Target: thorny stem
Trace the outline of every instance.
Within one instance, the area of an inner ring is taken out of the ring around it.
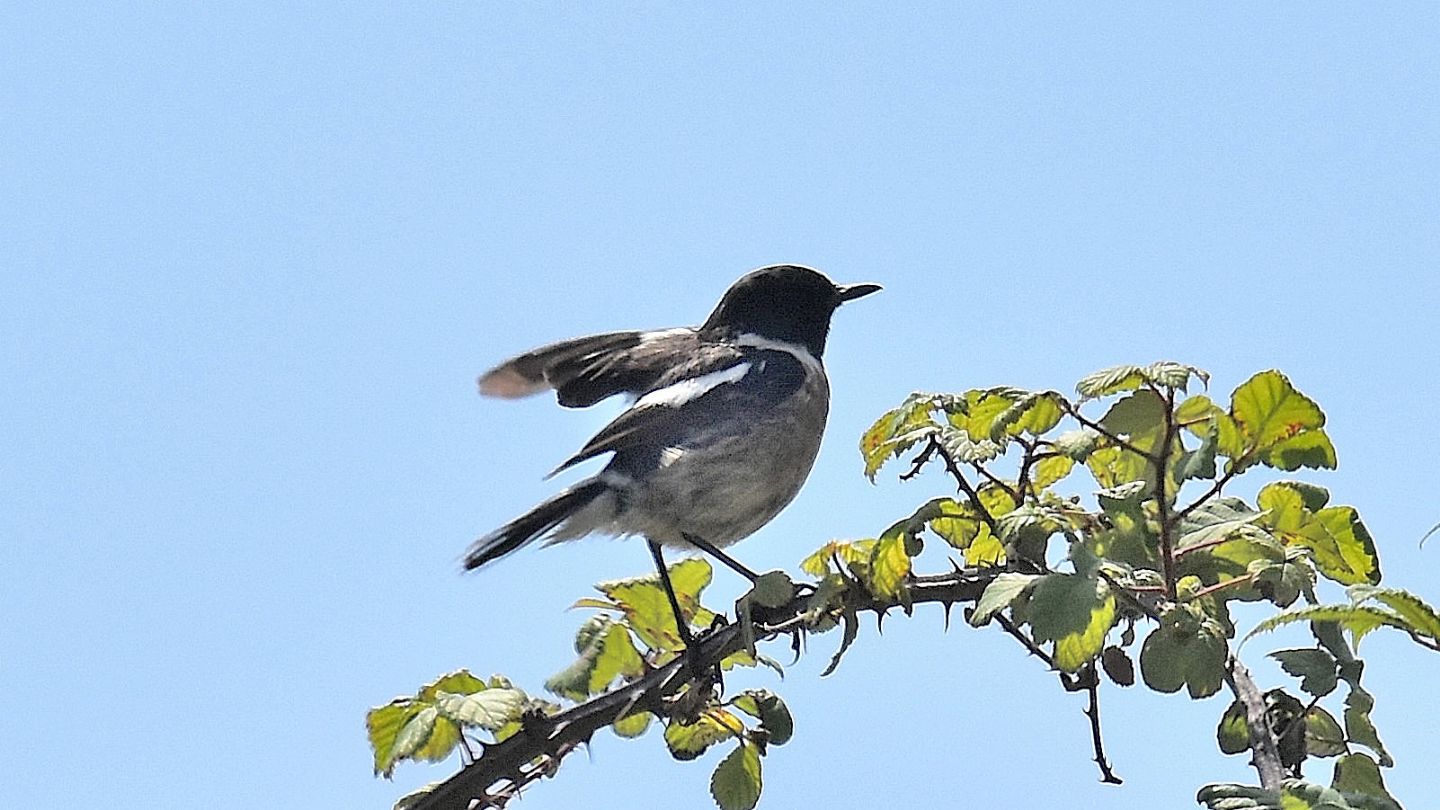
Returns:
[[[1105,754],[1100,728],[1098,697],[1099,678],[1092,663],[1077,676],[1072,676],[1058,668],[1053,658],[1024,633],[1010,619],[998,612],[993,617],[1003,630],[1022,644],[1030,654],[1039,658],[1056,671],[1066,691],[1087,691],[1089,704],[1084,711],[1090,722],[1094,759],[1101,772],[1101,782],[1121,785],[1124,781],[1115,775]]]
[[[1123,780],[1114,773],[1104,751],[1101,729],[1098,696],[1099,678],[1094,675],[1094,663],[1090,664],[1091,676],[1088,681],[1087,686],[1089,705],[1084,711],[1090,721],[1092,736],[1092,743],[1095,755],[1094,759],[1101,773],[1101,781],[1110,784],[1123,784]]]

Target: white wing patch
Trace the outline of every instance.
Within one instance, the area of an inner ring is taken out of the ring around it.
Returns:
[[[749,362],[743,362],[722,370],[678,382],[666,387],[648,393],[638,399],[633,407],[640,408],[655,406],[665,406],[676,407],[700,397],[706,393],[721,385],[737,382],[747,374],[753,365]]]

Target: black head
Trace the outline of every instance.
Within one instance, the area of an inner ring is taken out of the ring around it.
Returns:
[[[799,344],[805,347],[818,359],[823,353],[832,313],[843,303],[879,290],[876,284],[836,285],[816,270],[796,265],[774,265],[752,271],[733,284],[702,327],[702,331],[724,332],[732,335],[748,333],[775,340]]]

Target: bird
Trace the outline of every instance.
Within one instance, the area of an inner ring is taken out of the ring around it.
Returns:
[[[705,551],[752,580],[756,575],[720,551],[758,531],[794,499],[808,476],[819,451],[831,395],[822,360],[833,313],[843,304],[882,289],[875,283],[839,285],[811,267],[780,263],[753,270],[734,282],[702,325],[658,330],[607,332],[546,345],[507,360],[478,378],[483,396],[513,399],[553,390],[561,406],[581,409],[621,393],[631,398],[630,406],[551,472],[551,476],[596,457],[611,454],[606,466],[475,541],[462,558],[465,570],[479,569],[538,539],[549,545],[596,534],[645,538],[687,646],[690,639],[663,561],[662,547]]]

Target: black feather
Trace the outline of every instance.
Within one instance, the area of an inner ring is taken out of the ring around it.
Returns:
[[[608,488],[605,484],[596,479],[590,479],[565,490],[540,504],[528,512],[474,542],[465,555],[463,565],[466,570],[473,570],[508,554],[549,532],[592,501]]]

